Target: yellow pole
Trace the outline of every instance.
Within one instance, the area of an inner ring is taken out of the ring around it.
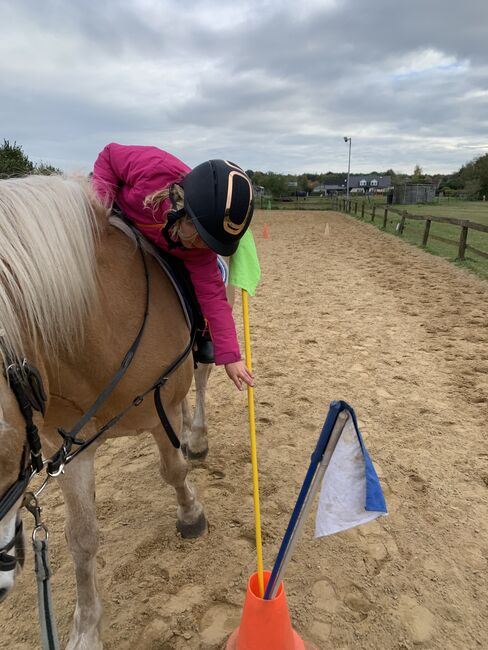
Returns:
[[[253,387],[247,386],[248,400],[249,421],[253,484],[253,490],[255,517],[255,530],[257,559],[258,577],[260,597],[264,598],[264,580],[261,529],[260,513],[259,492],[256,437]],[[249,318],[248,294],[246,290],[242,289],[242,301],[245,347],[245,358],[247,367],[252,371]]]

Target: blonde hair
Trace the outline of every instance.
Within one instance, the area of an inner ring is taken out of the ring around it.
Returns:
[[[146,196],[144,200],[144,207],[151,208],[154,210],[160,208],[164,201],[168,199],[172,202],[173,198],[176,200],[176,209],[180,210],[184,208],[184,190],[179,184],[172,184],[167,187]],[[170,230],[171,237],[179,238],[182,224],[192,221],[186,214],[179,219]],[[167,214],[172,207],[164,212],[165,219],[167,219]]]
[[[146,196],[144,200],[144,208],[151,208],[155,210],[161,207],[162,204],[165,200],[175,198],[176,200],[176,205],[178,210],[184,208],[184,190],[179,184],[172,184],[161,190],[155,192]],[[166,211],[164,217],[166,215],[168,211]]]

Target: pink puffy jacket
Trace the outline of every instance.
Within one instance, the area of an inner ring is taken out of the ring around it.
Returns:
[[[217,263],[217,254],[209,249],[198,249],[170,248],[161,231],[166,221],[165,215],[170,206],[170,201],[166,200],[158,209],[144,206],[144,200],[147,195],[163,189],[172,183],[180,181],[191,169],[173,155],[158,148],[149,146],[128,146],[112,143],[107,145],[99,155],[95,163],[92,182],[97,193],[103,202],[109,207],[115,200],[124,213],[131,219],[141,232],[159,247],[182,260],[189,272],[204,316],[207,320],[214,345],[215,362],[220,365],[238,361],[241,357],[232,311],[226,297],[225,287]]]

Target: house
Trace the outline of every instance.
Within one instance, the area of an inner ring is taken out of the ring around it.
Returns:
[[[351,193],[371,194],[380,193],[384,193],[391,185],[391,176],[375,174],[351,174],[349,178],[349,188]],[[313,193],[326,195],[346,192],[347,188],[347,175],[339,175],[336,177],[331,177],[327,183],[320,184],[314,188]]]

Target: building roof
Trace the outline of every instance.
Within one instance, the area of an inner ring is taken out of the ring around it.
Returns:
[[[380,189],[384,189],[391,186],[391,179],[389,175],[369,174],[350,174],[349,181],[349,188],[352,189],[362,187],[372,187]],[[345,190],[347,186],[347,175],[335,175],[335,176],[328,178],[326,183],[322,183],[315,187],[313,191],[316,192],[331,190]]]

